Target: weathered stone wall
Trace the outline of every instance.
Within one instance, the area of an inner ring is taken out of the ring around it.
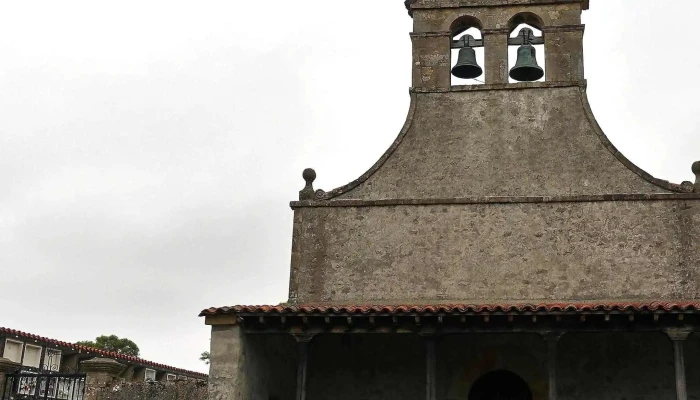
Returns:
[[[416,336],[352,335],[321,335],[314,338],[310,346],[308,373],[307,400],[358,400],[425,400],[425,349],[423,339]]]
[[[235,399],[258,400],[269,400],[273,398],[280,400],[293,400],[296,386],[296,343],[290,335],[244,335],[239,325],[212,325],[212,335],[210,357],[209,400],[226,400]]]
[[[320,302],[341,304],[384,303],[489,302],[555,300],[667,300],[700,298],[700,200],[659,200],[655,201],[621,201],[497,204],[455,204],[449,205],[300,208],[295,211],[295,236],[292,260],[291,298],[300,303]]]

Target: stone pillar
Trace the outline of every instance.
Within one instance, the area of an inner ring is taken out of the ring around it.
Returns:
[[[508,38],[509,34],[508,29],[493,29],[489,30],[483,30],[483,34],[485,58],[485,82],[488,84],[506,84],[509,82],[508,77]]]
[[[557,400],[557,376],[556,371],[557,349],[559,340],[563,334],[559,332],[548,332],[543,334],[545,340],[547,344],[548,352],[547,350],[548,368],[549,394],[549,400]]]
[[[437,367],[436,352],[436,341],[434,336],[425,337],[426,349],[426,400],[436,400]]]
[[[411,33],[413,48],[413,89],[434,90],[441,89],[447,91],[451,86],[451,46],[452,36],[450,32],[436,32],[432,33]]]
[[[296,400],[306,400],[307,374],[308,367],[309,345],[314,335],[308,335],[300,334],[298,335],[294,335],[297,342],[298,356],[297,371]]]
[[[684,343],[691,332],[690,330],[682,329],[669,329],[665,331],[673,343],[676,385],[676,396],[677,400],[688,400],[685,368],[684,355]]]
[[[84,400],[93,400],[97,398],[97,394],[100,389],[111,386],[115,381],[119,375],[127,366],[120,363],[115,360],[106,358],[94,358],[89,360],[80,362],[80,372],[86,374],[86,384]]]
[[[546,81],[555,82],[579,82],[584,80],[583,39],[585,25],[573,25],[571,26],[562,26],[544,27],[543,32],[545,39],[545,59]]]
[[[7,374],[17,371],[21,366],[20,364],[5,358],[0,358],[0,396],[3,390]]]
[[[234,318],[231,325],[213,325],[211,337],[209,383],[209,396],[211,400],[243,399],[248,397],[249,383],[246,376],[247,370],[247,355],[245,351],[245,335],[240,325],[235,323]]]

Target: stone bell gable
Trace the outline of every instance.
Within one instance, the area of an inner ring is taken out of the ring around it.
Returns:
[[[582,11],[588,8],[587,0],[504,0],[440,1],[418,0],[406,2],[414,19],[411,105],[405,125],[386,153],[357,180],[332,190],[313,189],[314,171],[305,171],[306,186],[295,203],[290,299],[293,303],[380,304],[455,302],[624,300],[629,301],[693,299],[700,298],[700,201],[700,185],[689,182],[675,184],[652,177],[618,151],[598,126],[587,98],[583,64],[583,38]],[[509,78],[508,48],[516,28],[524,22],[543,32],[538,41],[544,45],[546,78],[541,82],[513,82]],[[484,48],[484,85],[452,86],[450,76],[455,36],[471,28],[477,28],[483,38],[473,42]]]
[[[357,199],[368,200],[424,198],[452,198],[468,196],[552,196],[630,193],[661,193],[693,191],[655,178],[633,164],[611,144],[596,121],[587,98],[583,69],[583,27],[580,13],[589,6],[585,1],[438,1],[418,0],[406,2],[414,18],[412,102],[407,120],[395,141],[377,163],[354,182],[325,193],[319,191],[318,200]],[[546,82],[508,84],[508,37],[520,23],[528,23],[544,32]],[[450,42],[453,36],[469,28],[477,28],[484,36],[486,85],[450,86]]]
[[[546,36],[545,47],[548,55],[547,66],[547,81],[580,81],[584,79],[583,44],[584,27],[581,23],[581,13],[588,8],[588,0],[529,0],[515,1],[503,0],[443,1],[418,0],[406,2],[413,17],[414,25],[411,35],[413,42],[413,88],[450,88],[449,43],[453,35],[474,26],[483,32],[484,44],[488,49],[485,62],[486,83],[508,83],[508,53],[507,36],[522,22],[544,31]]]

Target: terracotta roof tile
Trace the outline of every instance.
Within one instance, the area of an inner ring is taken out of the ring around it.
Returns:
[[[435,314],[492,313],[511,312],[515,313],[538,312],[570,312],[574,313],[598,311],[639,312],[655,312],[700,311],[700,300],[696,301],[656,302],[590,302],[570,303],[566,302],[550,303],[452,304],[424,305],[344,305],[340,306],[318,305],[313,304],[293,306],[249,306],[215,307],[203,310],[198,316],[208,316],[228,314],[273,314],[288,315],[321,314],[327,315],[340,314],[401,314],[405,313],[426,315]]]
[[[0,333],[8,334],[17,337],[36,340],[58,346],[67,347],[84,352],[124,361],[135,363],[190,375],[191,376],[206,379],[209,375],[201,373],[187,370],[153,362],[136,357],[85,346],[44,337],[37,335],[9,328],[0,327]]]

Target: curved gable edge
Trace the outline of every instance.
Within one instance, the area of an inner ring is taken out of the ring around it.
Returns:
[[[663,189],[674,192],[683,193],[693,193],[692,186],[687,188],[679,184],[675,184],[668,181],[656,178],[639,167],[632,162],[619,151],[611,142],[603,131],[596,119],[593,112],[588,99],[585,85],[580,88],[581,94],[581,99],[585,114],[589,122],[598,136],[598,137],[607,150],[611,152],[619,162],[623,164],[628,169],[646,181]]]
[[[323,201],[332,199],[341,195],[349,192],[354,189],[367,180],[382,167],[400,145],[413,124],[417,106],[416,95],[412,90],[410,105],[407,118],[403,127],[397,137],[391,145],[374,165],[357,179],[347,184],[334,189],[328,192],[319,189],[315,191],[315,200]]]
[[[677,193],[693,193],[693,187],[672,183],[668,181],[656,178],[636,165],[626,157],[616,148],[603,131],[596,119],[593,112],[588,99],[585,85],[580,88],[581,102],[587,119],[603,145],[615,158],[629,170],[644,180],[662,189]],[[350,192],[372,177],[387,161],[398,148],[403,141],[414,122],[417,106],[417,93],[411,90],[411,100],[408,115],[403,127],[398,135],[392,144],[372,167],[359,177],[351,182],[327,192],[320,189],[315,191],[314,197],[316,201],[328,201]]]

